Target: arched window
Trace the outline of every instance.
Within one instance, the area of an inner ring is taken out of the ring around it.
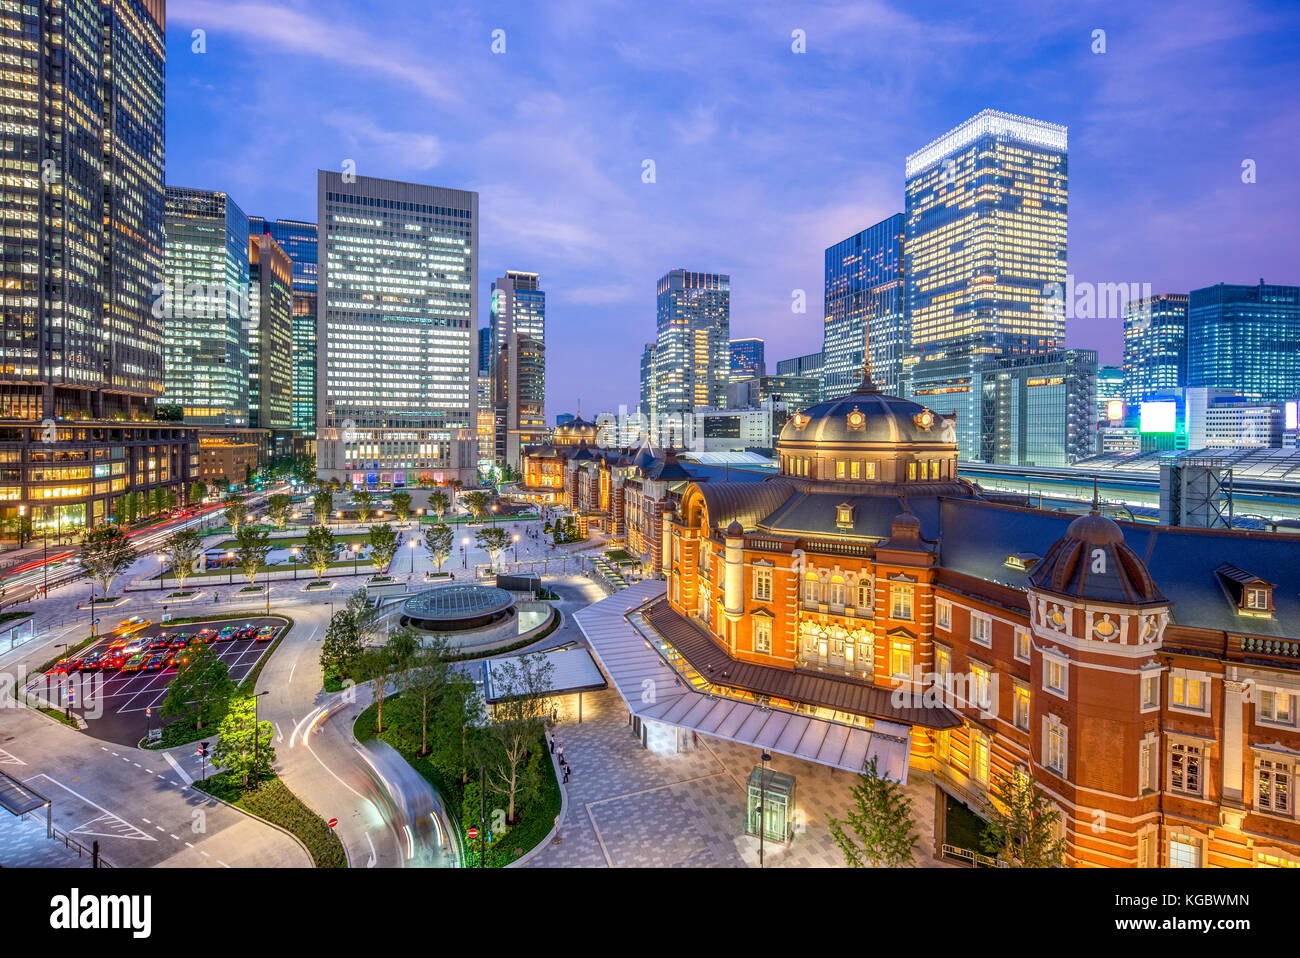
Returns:
[[[806,575],[804,581],[804,600],[808,602],[818,602],[820,598],[820,580],[815,572],[810,571]]]
[[[844,577],[837,575],[831,577],[829,585],[829,604],[842,608],[846,602],[846,586]]]
[[[868,576],[863,576],[858,579],[857,586],[857,592],[856,607],[860,610],[866,610],[869,614],[874,608],[874,593],[872,579]]]

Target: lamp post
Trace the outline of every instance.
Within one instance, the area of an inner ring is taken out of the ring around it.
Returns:
[[[491,512],[490,523],[495,525],[496,514],[498,510],[498,505],[494,502],[491,506]]]
[[[461,542],[462,548],[462,556],[463,568],[467,569],[467,555],[466,551],[469,541],[469,537],[463,537]]]
[[[228,584],[233,586],[233,564],[230,564],[235,557],[235,553],[232,551],[228,551],[226,557],[228,564]]]
[[[354,576],[359,574],[359,559],[360,543],[355,542],[351,545],[351,549],[354,555]]]
[[[291,553],[294,577],[295,582],[297,578],[297,562],[300,550],[296,546],[291,548]]]
[[[518,562],[518,544],[520,540],[520,535],[517,533],[513,535],[513,542],[514,558],[516,565]]]
[[[160,575],[159,579],[160,583],[160,594],[163,590],[164,586],[163,587],[165,572],[165,555],[160,553],[157,557],[160,564]]]
[[[414,566],[414,558],[417,542],[413,537],[409,542],[411,563],[410,570],[411,577],[413,576]]]
[[[24,522],[27,508],[25,504],[20,504],[18,507],[19,520],[17,529],[18,549],[22,548],[24,544],[23,537]]]

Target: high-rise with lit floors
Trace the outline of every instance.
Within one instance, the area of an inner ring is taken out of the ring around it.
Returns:
[[[1184,294],[1166,294],[1147,297],[1127,303],[1124,310],[1123,398],[1131,406],[1156,396],[1180,396],[1186,384],[1188,296]]]
[[[155,420],[155,404],[163,390],[163,318],[153,309],[163,282],[165,22],[162,0],[26,0],[5,5],[0,22],[0,55],[5,65],[0,95],[6,130],[0,140],[0,228],[4,236],[0,267],[0,456],[6,464],[0,484],[5,539],[27,522],[36,537],[93,524],[110,516],[122,495],[165,487],[183,498],[197,455],[195,430]]]
[[[657,431],[666,428],[658,421],[665,416],[679,416],[698,407],[726,408],[726,391],[730,377],[730,329],[729,314],[730,280],[728,275],[674,269],[660,278],[657,284],[655,371],[652,414]]]
[[[318,402],[317,456],[319,474],[358,487],[399,486],[456,479],[472,483],[477,475],[476,373],[478,193],[323,171],[318,171]]]
[[[251,307],[249,284],[249,220],[236,203],[224,192],[168,186],[166,190],[166,245],[165,338],[166,403],[180,407],[184,422],[201,425],[248,427],[249,423],[250,365],[248,326]]]
[[[900,393],[940,413],[956,415],[956,435],[962,458],[997,462],[997,422],[1007,414],[995,408],[996,387],[986,388],[987,364],[1012,358],[1056,353],[1064,344],[1068,181],[1067,130],[1057,125],[986,109],[906,158],[903,257],[904,261],[904,306],[908,347],[900,372]],[[1055,360],[1045,360],[1041,377],[1019,358],[1014,366],[1027,382],[1056,377]],[[1069,411],[1062,405],[1059,423],[1051,424],[1050,435],[1064,434]],[[1030,437],[1024,449],[1040,445]]]
[[[765,341],[757,338],[732,339],[729,344],[730,360],[730,381],[734,383],[766,375],[765,354]]]
[[[546,372],[545,367],[545,291],[540,288],[538,273],[508,271],[492,283],[488,326],[492,355],[490,368],[494,422],[494,461],[519,471],[522,465],[521,448],[543,440],[547,431],[545,415]]]
[[[288,256],[292,264],[292,326],[293,340],[292,363],[293,380],[292,393],[292,428],[308,441],[315,439],[316,399],[316,316],[318,296],[317,281],[318,240],[316,224],[292,220],[266,220],[261,217],[250,217],[250,234],[268,233]]]
[[[1300,287],[1265,284],[1262,280],[1257,286],[1221,284],[1190,291],[1187,318],[1187,386],[1228,389],[1250,399],[1289,400],[1300,396]]]
[[[825,251],[825,310],[823,340],[822,396],[829,399],[850,393],[861,382],[865,348],[869,349],[873,380],[884,392],[891,392],[897,387],[899,366],[907,345],[903,305],[903,257],[902,252],[903,216],[900,212],[832,246]]]
[[[255,233],[250,237],[249,256],[250,282],[250,314],[247,322],[250,363],[249,416],[250,426],[271,431],[272,451],[277,455],[292,454],[293,400],[293,321],[292,264],[287,254],[269,233]]]

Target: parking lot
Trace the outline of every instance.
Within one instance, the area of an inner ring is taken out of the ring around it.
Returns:
[[[37,676],[28,687],[29,691],[42,692],[52,705],[63,706],[71,689],[73,697],[72,711],[86,720],[88,733],[104,741],[133,746],[146,736],[148,728],[159,728],[162,723],[160,709],[170,683],[177,673],[177,667],[164,665],[156,670],[122,671],[112,669],[66,675]],[[246,638],[207,642],[228,666],[231,679],[236,685],[243,680],[271,646],[286,622],[280,617],[255,616],[244,618],[224,618],[162,626],[156,622],[128,637],[132,640],[155,641],[164,631],[174,637],[183,632],[192,637],[204,628],[219,631],[229,626],[255,628],[270,626],[276,630],[269,640],[262,641]],[[77,653],[76,659],[105,651],[116,636],[106,635],[96,644]],[[167,656],[169,650],[161,649],[153,652]],[[146,662],[151,653],[144,652]]]

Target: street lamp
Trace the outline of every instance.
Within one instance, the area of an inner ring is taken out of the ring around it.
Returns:
[[[293,567],[294,578],[295,582],[297,578],[297,564],[298,556],[300,551],[297,546],[291,548],[292,563]]]
[[[520,537],[518,533],[513,535],[514,551],[514,559],[517,564],[518,562],[518,544],[520,540]]]
[[[226,555],[229,573],[228,584],[233,585],[233,564],[230,563],[235,557],[235,553],[232,551],[228,551]]]
[[[163,586],[165,571],[165,555],[160,553],[156,556],[160,564],[160,594],[163,590]]]
[[[495,522],[496,514],[498,510],[498,506],[495,502],[491,506],[491,514],[490,521],[493,525]]]
[[[360,543],[354,542],[351,547],[354,554],[354,576],[359,574],[359,559]]]
[[[417,542],[413,537],[409,542],[411,562],[410,573],[413,577],[414,565],[414,556],[417,546]]]
[[[469,537],[463,537],[461,542],[462,546],[462,554],[463,568],[467,568],[467,558],[466,549],[469,542]]]

